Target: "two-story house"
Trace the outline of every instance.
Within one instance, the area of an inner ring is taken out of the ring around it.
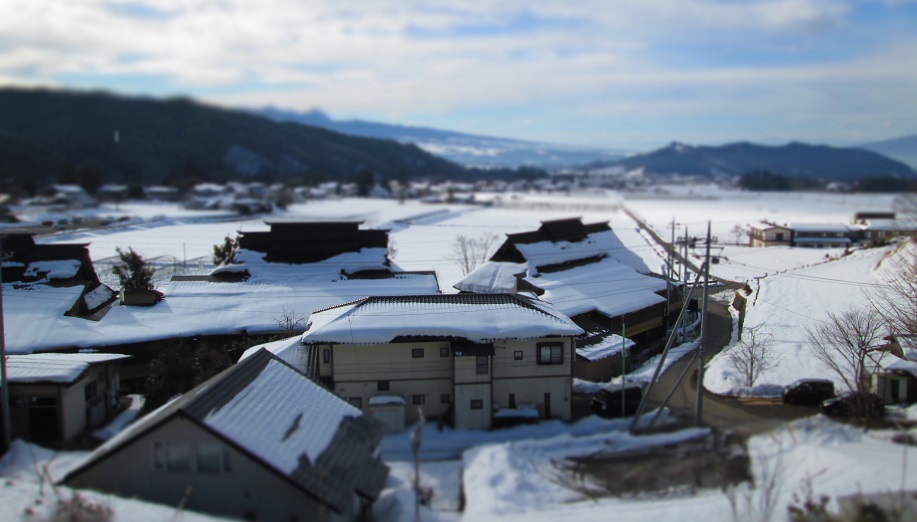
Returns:
[[[483,429],[491,427],[495,417],[552,418],[570,420],[574,338],[584,331],[549,303],[510,294],[439,294],[431,295],[370,297],[313,313],[301,341],[311,349],[313,375],[341,397],[387,423],[390,432],[403,428],[403,422],[414,423],[422,412],[425,418],[438,418],[457,427]]]

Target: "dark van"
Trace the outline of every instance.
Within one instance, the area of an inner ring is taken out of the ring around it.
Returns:
[[[796,404],[812,406],[819,406],[822,402],[835,396],[834,386],[832,381],[824,379],[801,379],[784,388],[783,395],[783,402],[787,404]]]
[[[622,417],[622,399],[623,401],[623,416],[634,416],[642,398],[642,387],[638,385],[631,385],[624,388],[623,390],[619,387],[610,386],[601,390],[594,395],[591,404],[591,409],[594,414],[604,417]]]

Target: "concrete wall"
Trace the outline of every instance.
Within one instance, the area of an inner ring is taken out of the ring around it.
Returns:
[[[227,472],[206,472],[196,470],[195,452],[201,444],[223,444],[221,440],[190,421],[179,417],[153,430],[81,474],[67,481],[67,485],[79,488],[89,488],[126,497],[134,497],[171,506],[178,506],[184,498],[187,509],[224,516],[265,520],[344,520],[352,518],[352,512],[345,515],[336,514],[312,499],[292,485],[234,448],[224,445],[229,451],[232,470]],[[157,470],[154,465],[154,442],[190,443],[192,450],[191,469],[187,471]]]

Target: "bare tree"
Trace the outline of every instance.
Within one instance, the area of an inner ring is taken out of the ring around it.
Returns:
[[[880,296],[871,300],[872,305],[885,319],[889,324],[893,334],[917,337],[917,240],[912,239],[902,245],[899,251],[900,255],[896,260],[894,268],[886,281],[886,291]]]
[[[828,313],[828,320],[807,329],[811,352],[838,377],[851,391],[855,392],[859,402],[858,407],[860,414],[865,416],[871,414],[870,408],[871,404],[866,395],[870,388],[873,373],[878,369],[878,364],[885,353],[876,348],[877,341],[881,340],[885,331],[886,323],[881,315],[873,308],[853,308],[841,314]]]
[[[745,381],[745,386],[752,387],[760,375],[765,371],[774,367],[775,363],[773,355],[770,349],[773,339],[772,335],[764,329],[764,324],[745,329],[743,337],[737,345],[728,351],[726,355],[729,366],[741,374]]]
[[[464,276],[475,270],[477,267],[486,262],[490,255],[499,238],[495,233],[488,233],[476,238],[472,238],[462,235],[457,236],[453,248],[453,259],[458,264]]]
[[[280,330],[291,331],[304,331],[305,329],[306,318],[302,315],[295,312],[296,311],[282,306],[281,314],[273,319]]]
[[[731,230],[731,234],[735,237],[736,241],[736,245],[739,245],[742,239],[742,238],[746,236],[746,231],[744,227],[740,224],[736,224]]]

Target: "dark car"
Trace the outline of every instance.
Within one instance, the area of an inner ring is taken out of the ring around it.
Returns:
[[[832,381],[824,379],[801,379],[785,387],[783,393],[783,402],[787,404],[796,404],[812,406],[819,406],[822,402],[835,396],[834,385]]]
[[[604,417],[621,417],[623,408],[623,416],[632,416],[636,411],[642,398],[642,386],[632,386],[624,387],[623,391],[620,387],[610,386],[597,392],[591,401],[591,411],[597,415]]]
[[[819,407],[823,414],[833,417],[871,417],[869,418],[881,417],[884,412],[884,401],[877,395],[873,393],[862,394],[852,393],[848,393],[843,395],[823,401]]]

